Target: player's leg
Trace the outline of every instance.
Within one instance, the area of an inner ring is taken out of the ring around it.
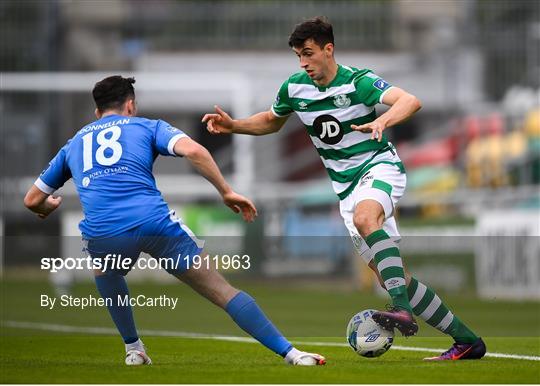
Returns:
[[[418,326],[413,317],[407,294],[405,278],[402,261],[396,239],[385,230],[383,225],[386,219],[393,216],[394,205],[403,194],[406,183],[406,176],[402,168],[393,164],[381,163],[371,168],[368,172],[364,174],[351,193],[340,202],[340,212],[350,233],[356,248],[361,252],[367,249],[374,258],[376,268],[379,270],[384,281],[384,287],[392,299],[393,307],[387,312],[379,311],[373,315],[374,320],[380,325],[388,329],[396,328],[403,334],[408,336],[417,333]],[[399,162],[399,158],[395,154],[389,157],[388,162]]]
[[[389,329],[395,327],[406,336],[414,335],[419,327],[412,316],[413,312],[408,299],[403,263],[397,243],[383,228],[386,213],[391,213],[391,210],[385,210],[384,205],[392,207],[390,196],[373,188],[368,188],[364,193],[364,198],[356,206],[354,210],[353,221],[355,227],[369,248],[369,253],[373,256],[374,266],[383,280],[384,287],[392,298],[393,307],[386,312],[380,311],[373,315],[373,319],[382,326]]]
[[[414,313],[428,324],[453,338],[455,342],[451,348],[439,356],[424,359],[428,360],[447,360],[470,359],[480,359],[486,354],[486,347],[482,339],[479,337],[452,312],[432,289],[409,275],[408,286],[408,294]]]
[[[95,283],[99,293],[106,302],[109,313],[125,344],[126,354],[126,364],[130,365],[151,364],[151,360],[146,353],[143,343],[138,336],[133,316],[132,309],[129,302],[125,302],[129,297],[129,290],[124,276],[127,272],[119,272],[106,268],[103,270],[94,270]],[[100,261],[104,264],[106,256],[112,254],[119,256],[132,258],[132,265],[140,253],[135,246],[132,237],[126,238],[119,238],[95,240],[90,240],[86,246],[86,250],[94,260]]]
[[[456,316],[449,309],[435,292],[423,283],[412,277],[403,263],[407,288],[407,292],[413,313],[428,324],[453,338],[455,343],[452,349],[440,356],[429,359],[477,359],[482,357],[485,353],[486,349],[483,341]],[[377,268],[369,249],[364,248],[361,253],[368,265],[376,274],[380,284],[384,288],[384,282]],[[384,221],[384,229],[391,235],[397,239],[399,235],[395,218],[392,217]]]
[[[298,365],[320,365],[325,363],[325,359],[321,355],[302,352],[296,349],[281,333],[274,325],[250,295],[231,286],[220,273],[211,268],[205,267],[199,269],[191,268],[175,276],[206,298],[226,311],[238,326],[266,347],[284,358],[287,363]]]
[[[400,254],[397,244],[383,228],[383,223],[385,218],[385,214],[382,205],[377,201],[370,199],[366,199],[358,203],[354,211],[353,222],[358,231],[367,244],[373,257],[376,268],[383,280],[386,289],[392,298],[394,306],[407,311],[412,312],[407,295],[405,277],[402,260]]]
[[[231,286],[224,277],[210,266],[203,266],[198,269],[193,268],[193,256],[201,255],[204,242],[198,240],[191,230],[177,218],[172,210],[169,217],[145,230],[148,234],[159,234],[160,238],[152,238],[146,242],[143,250],[154,256],[159,257],[168,272],[190,286],[197,292],[226,311],[237,324],[241,328],[269,349],[285,358],[286,362],[297,365],[320,365],[325,363],[325,359],[321,355],[305,353],[295,349],[292,345],[273,324],[250,295]]]

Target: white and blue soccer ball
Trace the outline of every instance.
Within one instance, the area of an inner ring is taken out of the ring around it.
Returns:
[[[371,317],[377,310],[368,309],[358,313],[351,318],[347,327],[347,340],[352,349],[359,355],[365,357],[372,358],[380,356],[389,350],[393,343],[394,333],[381,327]]]

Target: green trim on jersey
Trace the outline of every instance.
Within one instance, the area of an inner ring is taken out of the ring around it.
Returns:
[[[390,148],[385,148],[380,151],[375,153],[373,157],[365,161],[360,165],[356,167],[340,172],[334,171],[333,169],[327,168],[326,169],[331,179],[332,180],[341,183],[352,182],[359,173],[362,177],[368,169],[364,170],[368,164],[372,162],[376,155],[378,155],[390,150]],[[380,161],[371,164],[374,165],[381,163],[385,163],[396,164],[389,161]]]
[[[388,143],[373,141],[370,140],[361,142],[346,148],[338,149],[326,149],[316,148],[320,156],[325,159],[337,160],[346,159],[350,158],[359,154],[368,152],[373,151],[384,150],[382,149],[390,150]]]
[[[303,123],[325,165],[331,180],[341,184],[348,184],[344,189],[343,185],[335,184],[334,189],[344,190],[335,192],[341,200],[350,194],[364,173],[376,164],[385,163],[393,164],[403,170],[402,162],[374,161],[375,156],[392,150],[384,133],[380,143],[369,136],[352,130],[350,126],[368,123],[376,119],[376,112],[374,106],[380,102],[382,96],[391,86],[368,69],[360,69],[339,65],[334,79],[325,87],[316,86],[304,70],[295,74],[281,85],[271,111],[280,117],[296,112]],[[342,139],[348,134],[347,139]]]

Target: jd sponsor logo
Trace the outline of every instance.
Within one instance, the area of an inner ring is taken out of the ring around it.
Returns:
[[[343,137],[343,131],[341,127],[340,122],[334,117],[330,115],[326,114],[318,117],[314,120],[313,125],[314,130],[319,139],[321,139],[324,143],[329,144],[336,144],[340,142]]]
[[[90,179],[89,177],[85,177],[82,179],[82,183],[83,187],[88,187],[90,183]]]

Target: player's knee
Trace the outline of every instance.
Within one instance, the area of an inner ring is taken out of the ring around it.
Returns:
[[[377,220],[368,214],[359,211],[354,214],[353,221],[354,225],[361,235],[361,236],[365,238],[370,234],[379,229],[379,226]]]

